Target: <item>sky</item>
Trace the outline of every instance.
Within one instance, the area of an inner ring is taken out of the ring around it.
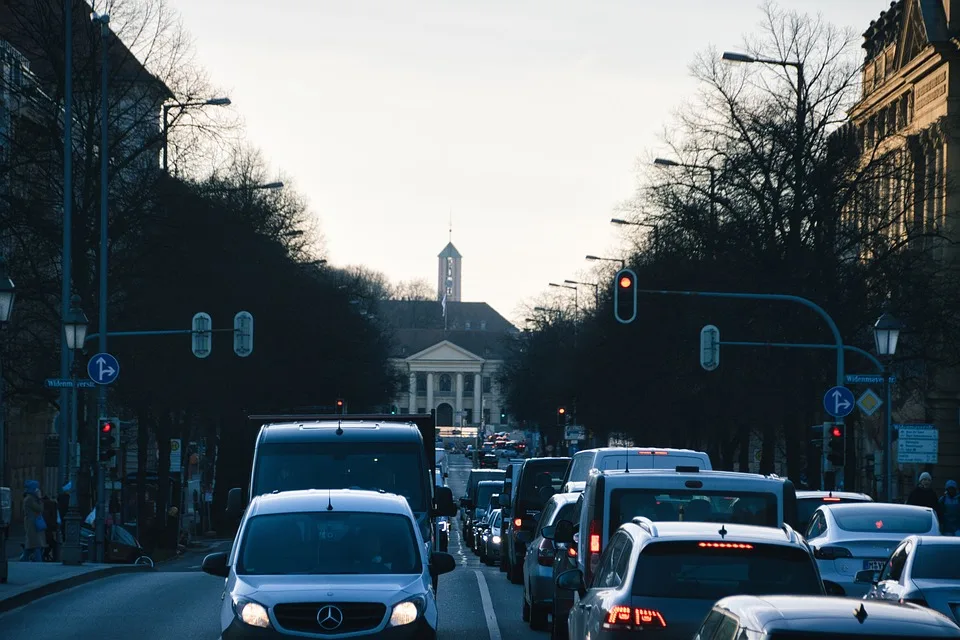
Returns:
[[[247,137],[307,200],[324,236],[326,256],[333,265],[361,264],[384,273],[393,281],[423,278],[436,285],[437,255],[447,242],[452,217],[452,240],[463,256],[463,300],[487,302],[513,322],[523,322],[525,304],[548,289],[548,281],[596,279],[584,255],[618,256],[624,239],[609,221],[618,204],[630,198],[636,189],[638,160],[662,149],[661,134],[697,87],[688,70],[695,55],[711,47],[736,50],[762,19],[758,0],[273,0],[169,0],[195,41],[198,61],[245,121]],[[889,4],[889,0],[780,0],[782,8],[822,15],[827,21],[862,32]]]

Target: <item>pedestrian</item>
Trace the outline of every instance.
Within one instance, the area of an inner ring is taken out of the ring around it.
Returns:
[[[43,517],[46,525],[45,536],[47,545],[44,551],[44,560],[52,562],[58,559],[57,553],[59,548],[59,531],[61,526],[61,522],[58,511],[58,505],[56,501],[45,494],[42,499]]]
[[[941,528],[943,535],[952,536],[960,536],[960,494],[958,494],[958,485],[956,481],[951,479],[946,482],[944,495],[939,499]]]
[[[63,524],[65,521],[67,512],[69,508],[70,496],[70,492],[72,489],[72,482],[69,482],[62,487],[57,499],[59,521],[61,522],[61,526],[59,528],[59,537],[61,543],[65,542],[65,528]]]
[[[46,528],[46,522],[43,517],[43,508],[39,483],[35,480],[27,480],[25,484],[23,500],[23,518],[25,535],[24,550],[21,560],[27,561],[42,562],[43,558],[43,550],[46,545],[45,534]]]
[[[940,506],[938,501],[938,497],[932,487],[932,479],[931,474],[927,472],[922,472],[918,479],[918,484],[910,493],[905,504],[911,505],[927,507],[934,509],[939,517],[940,513]]]

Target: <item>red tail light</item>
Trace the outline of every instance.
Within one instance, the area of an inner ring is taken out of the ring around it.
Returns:
[[[567,555],[572,558],[577,556],[577,551],[575,547],[571,546],[569,546],[567,551]]]
[[[702,548],[727,549],[738,549],[749,550],[754,548],[752,544],[742,543],[707,542],[700,542],[697,547]]]
[[[598,565],[602,549],[601,534],[601,521],[597,520],[590,520],[588,536],[588,555],[585,565],[587,577],[591,579],[595,570]]]
[[[551,540],[543,539],[539,545],[537,551],[537,556],[538,564],[541,566],[552,567],[555,556],[555,548]]]
[[[824,502],[841,502],[841,498],[831,497],[825,497],[821,499]]]
[[[848,558],[853,556],[847,548],[832,546],[826,546],[814,549],[814,554],[815,558],[825,560],[832,560],[840,558]]]
[[[666,623],[659,611],[625,606],[614,606],[608,613],[603,625],[603,629],[638,630],[649,628],[666,628]]]
[[[515,529],[519,529],[520,528],[522,524],[522,520],[520,518],[516,518],[513,522],[513,525]]]

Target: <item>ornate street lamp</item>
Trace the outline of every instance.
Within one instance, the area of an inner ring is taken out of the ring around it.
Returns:
[[[897,348],[899,336],[902,326],[900,322],[892,315],[885,312],[881,316],[876,322],[874,326],[874,335],[877,354],[884,357],[890,357],[894,356]]]
[[[78,565],[83,563],[80,541],[80,530],[83,517],[80,512],[77,500],[77,469],[68,456],[67,467],[69,471],[70,498],[68,510],[64,519],[64,542],[61,554],[63,565]],[[88,319],[81,307],[81,298],[75,294],[71,298],[70,308],[63,320],[66,347],[72,351],[77,351],[83,348],[88,328]],[[76,378],[77,360],[74,356],[73,385],[71,390],[70,427],[70,448],[71,456],[76,446],[77,428],[77,399]]]
[[[63,323],[64,327],[67,348],[71,350],[77,350],[82,348],[84,344],[88,327],[88,318],[80,307],[81,299],[79,295],[73,295],[71,299],[71,304],[69,312]]]

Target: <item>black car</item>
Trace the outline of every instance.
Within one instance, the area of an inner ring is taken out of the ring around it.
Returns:
[[[480,456],[479,464],[480,468],[487,469],[497,469],[499,466],[499,460],[496,454],[490,453],[485,453]]]

